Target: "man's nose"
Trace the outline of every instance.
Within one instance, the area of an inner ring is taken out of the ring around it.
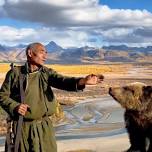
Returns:
[[[44,53],[43,56],[44,59],[48,58],[47,57],[47,53]]]

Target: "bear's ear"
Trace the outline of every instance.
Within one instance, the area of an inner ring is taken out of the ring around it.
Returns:
[[[143,93],[145,97],[147,97],[151,98],[152,96],[152,86],[144,86],[143,89]]]

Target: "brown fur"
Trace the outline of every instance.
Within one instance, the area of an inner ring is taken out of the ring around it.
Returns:
[[[131,148],[129,149],[133,149],[132,151],[128,151],[128,152],[132,152],[135,150],[139,150],[139,152],[146,152],[145,147],[146,147],[146,143],[144,138],[149,138],[151,143],[150,144],[149,149],[147,152],[151,152],[152,150],[152,103],[152,86],[148,86],[145,84],[138,82],[134,83],[132,83],[128,85],[121,87],[113,87],[109,89],[109,93],[117,102],[121,104],[122,107],[126,109],[125,114],[125,121],[127,130],[129,134],[131,143]],[[142,136],[139,135],[141,134]]]

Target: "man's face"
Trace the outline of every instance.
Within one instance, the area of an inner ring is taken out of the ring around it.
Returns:
[[[32,64],[39,65],[43,65],[46,60],[47,56],[47,52],[44,46],[42,45],[36,45],[34,49],[35,50],[29,50],[30,61]]]

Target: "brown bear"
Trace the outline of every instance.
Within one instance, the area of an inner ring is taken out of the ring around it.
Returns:
[[[136,83],[132,83],[125,86],[119,87],[113,87],[109,88],[109,93],[117,102],[121,104],[122,107],[126,109],[125,112],[124,116],[127,132],[128,132],[131,145],[129,149],[125,152],[152,152],[152,86],[149,86],[143,83],[137,82]]]

